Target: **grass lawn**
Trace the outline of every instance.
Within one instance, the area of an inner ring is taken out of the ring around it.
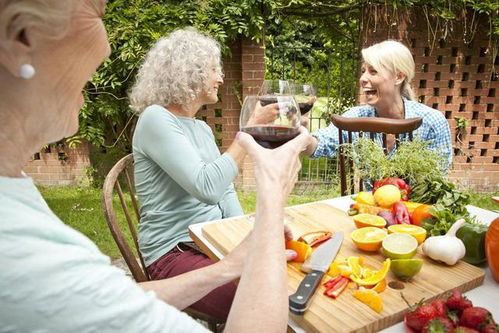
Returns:
[[[108,228],[107,223],[104,218],[101,202],[101,190],[93,188],[83,188],[66,186],[64,187],[40,188],[41,192],[48,204],[55,213],[62,221],[81,232],[94,241],[103,253],[107,254],[113,259],[121,256]],[[293,205],[331,198],[338,196],[338,192],[328,187],[315,187],[313,188],[302,188],[296,189],[294,193],[290,195],[287,205]],[[499,193],[489,194],[480,194],[472,193],[472,200],[471,204],[486,209],[498,209],[497,205],[490,200],[490,197]],[[256,197],[254,192],[238,193],[242,207],[245,213],[249,213],[254,212]],[[119,212],[118,218],[122,221],[124,221],[123,213]]]

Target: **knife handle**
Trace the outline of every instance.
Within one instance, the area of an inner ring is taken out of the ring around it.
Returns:
[[[317,270],[313,270],[308,274],[307,274],[300,284],[296,292],[289,296],[289,308],[291,312],[298,315],[302,315],[306,311],[308,302],[311,297],[315,291],[322,279],[324,272]]]

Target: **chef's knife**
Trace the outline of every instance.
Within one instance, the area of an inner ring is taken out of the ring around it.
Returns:
[[[302,269],[303,271],[310,271],[300,284],[297,290],[293,295],[289,296],[289,307],[291,312],[298,315],[302,315],[306,311],[308,302],[318,286],[324,274],[327,270],[337,254],[341,246],[343,239],[343,232],[336,232],[331,239],[321,245],[313,252],[308,261],[303,264]]]

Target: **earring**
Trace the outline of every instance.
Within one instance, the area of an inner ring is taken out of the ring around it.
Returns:
[[[20,66],[20,77],[26,80],[31,79],[36,73],[36,71],[34,67],[30,64],[24,64]]]

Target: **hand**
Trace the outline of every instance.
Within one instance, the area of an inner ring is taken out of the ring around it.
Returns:
[[[306,128],[308,129],[309,127],[309,112],[306,113],[301,115],[301,125]]]
[[[266,149],[257,144],[251,136],[242,132],[238,132],[238,142],[247,152],[253,160],[256,183],[259,195],[279,195],[285,200],[293,188],[298,178],[298,172],[302,166],[297,155],[312,143],[312,138],[307,129],[300,126],[300,133],[297,137],[283,145],[275,149]],[[277,198],[272,198],[271,201]]]
[[[274,103],[268,104],[264,106],[261,106],[260,102],[256,102],[255,109],[248,121],[246,126],[266,124],[271,123],[279,117],[279,103]]]
[[[227,271],[231,271],[235,274],[235,278],[240,276],[242,272],[243,264],[248,255],[248,248],[252,234],[251,232],[241,241],[242,242],[221,260],[222,264],[227,265]],[[284,224],[284,234],[285,240],[292,240],[293,236],[292,232],[288,225]],[[285,252],[287,262],[296,258],[297,254],[295,251],[286,249]]]

